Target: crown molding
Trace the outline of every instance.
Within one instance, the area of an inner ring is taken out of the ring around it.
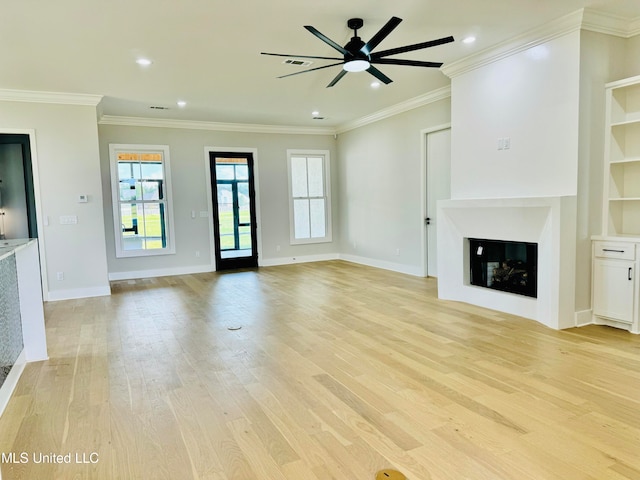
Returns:
[[[9,101],[24,102],[57,104],[76,105],[92,106],[96,107],[101,101],[103,97],[102,95],[68,93],[18,90],[4,89],[0,89],[0,101]]]
[[[629,38],[635,36],[640,35],[640,17],[637,17],[630,22],[629,31]]]
[[[349,122],[339,125],[336,129],[336,133],[342,133],[397,115],[416,108],[451,97],[451,86],[446,86],[419,96],[378,111],[371,114]]]
[[[632,19],[592,9],[581,9],[503,42],[460,60],[441,67],[441,71],[451,78],[500,60],[562,36],[582,29],[595,32],[626,38],[630,38],[640,34],[640,16]]]
[[[599,33],[616,36],[624,38],[630,38],[640,33],[640,17],[631,20],[625,17],[591,9],[585,9],[582,25],[582,29]]]
[[[103,115],[98,122],[101,125],[132,126],[145,127],[191,129],[251,133],[286,134],[334,135],[367,125],[443,99],[449,98],[451,94],[450,85],[394,105],[390,107],[341,125],[335,128],[329,127],[276,126],[270,125],[212,122],[163,119],[157,119],[145,117],[132,117]]]
[[[584,10],[581,9],[519,35],[475,54],[441,67],[441,71],[451,78],[498,61],[570,33],[580,30],[582,23]]]
[[[143,117],[135,117],[103,115],[98,122],[101,125],[110,125],[129,126],[204,130],[249,133],[288,134],[305,135],[334,135],[336,132],[334,128],[330,127],[279,126],[275,125],[247,124],[180,120],[162,119],[158,119]]]

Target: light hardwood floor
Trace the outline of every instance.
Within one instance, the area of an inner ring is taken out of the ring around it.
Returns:
[[[373,480],[378,469],[396,468],[412,480],[582,480],[640,480],[640,337],[612,328],[594,326],[557,332],[535,322],[463,304],[436,300],[436,281],[336,261],[244,271],[114,282],[112,296],[46,304],[50,361],[28,365],[0,423],[0,453],[28,454],[28,463],[1,464],[3,479],[48,479]],[[34,463],[33,454],[72,454],[72,464]],[[76,452],[84,460],[98,463],[75,463]]]

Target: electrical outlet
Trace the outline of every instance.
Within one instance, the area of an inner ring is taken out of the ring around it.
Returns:
[[[58,281],[63,281],[64,279],[64,273],[62,272],[57,272],[56,277]]]
[[[195,255],[196,257],[200,257],[200,251],[195,251]]]

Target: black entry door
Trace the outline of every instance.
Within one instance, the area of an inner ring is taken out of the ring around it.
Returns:
[[[253,165],[253,158],[252,153],[210,152],[214,234],[215,244],[216,270],[223,270],[258,266],[255,209],[255,195]]]

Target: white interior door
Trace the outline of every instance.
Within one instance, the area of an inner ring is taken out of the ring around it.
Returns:
[[[425,222],[427,243],[427,275],[437,277],[437,204],[438,200],[450,199],[450,177],[451,141],[450,128],[426,133],[426,184],[427,188],[426,203],[426,209],[428,221]]]

